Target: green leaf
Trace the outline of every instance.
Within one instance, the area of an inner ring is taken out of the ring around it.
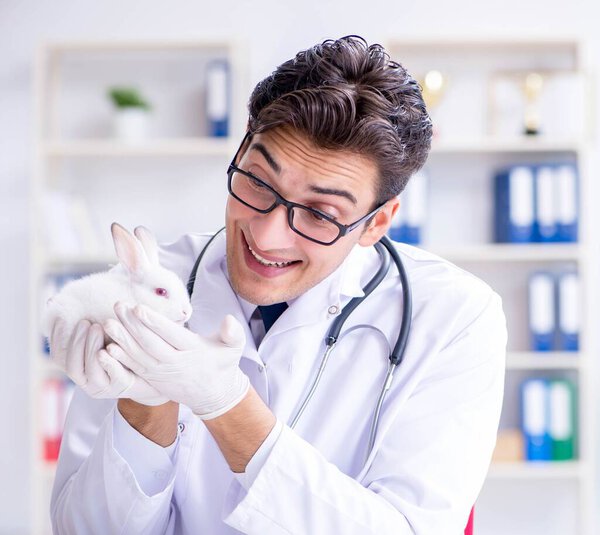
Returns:
[[[150,110],[151,108],[150,104],[144,99],[136,88],[130,87],[117,86],[109,89],[108,94],[109,97],[112,101],[115,107],[120,108],[140,108]]]

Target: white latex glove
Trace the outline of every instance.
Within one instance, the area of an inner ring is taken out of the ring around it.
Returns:
[[[131,308],[119,303],[114,307],[120,322],[108,319],[103,328],[116,343],[107,345],[108,354],[102,351],[99,360],[110,376],[114,367],[122,365],[130,369],[168,398],[188,406],[200,419],[212,419],[223,414],[239,403],[247,393],[250,381],[238,366],[245,343],[244,329],[233,316],[227,315],[222,322],[219,334],[206,338],[197,334],[142,305]]]
[[[153,406],[165,403],[169,400],[156,391],[153,387],[123,367],[113,367],[109,374],[100,364],[99,357],[104,345],[104,332],[100,324],[92,324],[86,320],[80,320],[70,336],[65,331],[65,323],[58,318],[52,328],[50,339],[50,352],[52,360],[78,386],[91,397],[104,399],[127,398],[143,404]]]

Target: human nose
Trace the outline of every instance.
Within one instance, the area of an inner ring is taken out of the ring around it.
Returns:
[[[280,205],[267,214],[262,214],[254,218],[250,223],[250,230],[254,241],[256,245],[260,250],[265,251],[289,248],[293,246],[295,239],[295,234],[289,226],[287,209],[284,205]]]

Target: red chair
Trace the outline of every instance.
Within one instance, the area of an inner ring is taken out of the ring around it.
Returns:
[[[474,511],[474,507],[471,511],[466,528],[464,534],[467,535],[473,535],[473,527]]]

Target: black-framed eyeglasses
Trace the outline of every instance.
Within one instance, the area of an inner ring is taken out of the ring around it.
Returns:
[[[288,224],[291,229],[302,237],[319,244],[328,246],[355,229],[362,223],[377,213],[385,203],[381,204],[364,216],[349,225],[343,225],[330,216],[313,208],[287,200],[268,184],[253,174],[237,167],[236,162],[241,149],[252,136],[248,131],[228,168],[228,191],[236,200],[262,214],[267,214],[280,205],[287,207]]]

